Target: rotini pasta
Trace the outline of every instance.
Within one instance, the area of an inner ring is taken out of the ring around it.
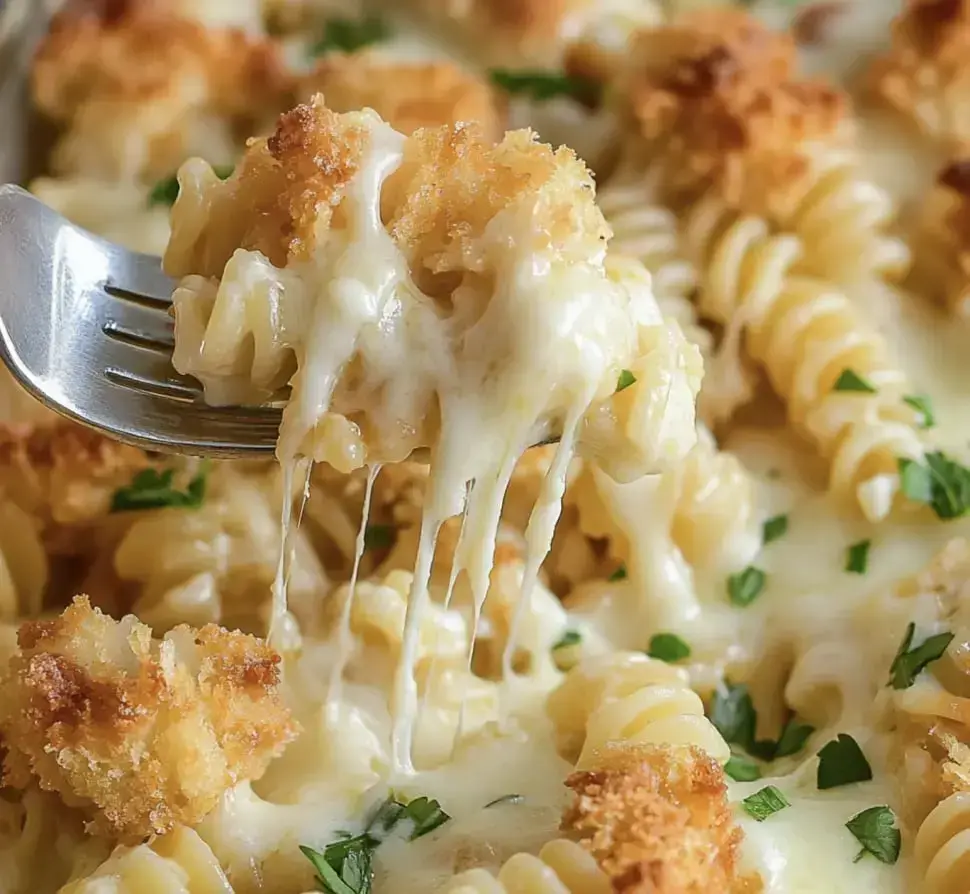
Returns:
[[[163,632],[183,622],[199,626],[211,622],[260,634],[265,632],[280,549],[278,530],[280,514],[256,481],[243,477],[228,467],[218,467],[208,474],[206,499],[198,509],[165,508],[147,512],[136,519],[121,539],[114,554],[114,570],[120,580],[134,588],[133,610],[144,621]],[[293,552],[290,573],[291,605],[299,620],[312,625],[320,614],[321,598],[330,590],[327,576],[302,533],[295,532],[289,545]]]
[[[856,501],[868,518],[879,521],[889,513],[898,488],[897,469],[899,457],[918,459],[924,454],[916,414],[902,400],[907,391],[905,375],[889,361],[884,340],[866,325],[847,297],[823,281],[791,274],[801,254],[801,243],[791,235],[771,236],[763,220],[736,215],[717,196],[709,195],[690,212],[684,224],[685,245],[704,274],[699,301],[702,314],[729,328],[724,345],[736,351],[743,333],[746,350],[764,369],[776,392],[785,400],[791,425],[812,440],[830,463],[830,489]],[[838,378],[848,370],[868,383],[868,391],[835,391]]]
[[[447,894],[609,894],[614,890],[609,878],[601,870],[592,856],[579,845],[564,839],[558,839],[545,844],[536,856],[525,853],[516,854],[505,862],[495,876],[483,869],[471,869],[459,874],[449,881],[443,890]]]
[[[156,839],[149,845],[143,844],[132,847],[119,847],[108,860],[87,877],[73,882],[60,889],[59,894],[97,894],[109,890],[114,894],[233,894],[233,889],[210,849],[194,830],[179,825],[166,835]]]
[[[727,744],[705,716],[702,701],[689,687],[683,672],[663,662],[635,653],[616,653],[608,656],[587,659],[571,670],[564,681],[548,698],[547,711],[556,727],[561,751],[567,758],[576,759],[577,769],[588,769],[596,762],[598,753],[610,743],[696,746],[723,764],[731,756]]]
[[[957,792],[944,799],[920,825],[914,843],[914,859],[926,894],[959,894],[966,889],[967,874],[970,869],[970,792]]]
[[[7,622],[38,614],[42,607],[42,602],[48,579],[48,559],[40,538],[39,524],[13,503],[0,502],[0,622]]]
[[[847,97],[825,81],[797,78],[792,35],[771,31],[748,14],[734,9],[708,9],[686,14],[668,25],[640,33],[630,49],[625,71],[618,77],[618,93],[630,134],[630,166],[645,153],[650,159],[661,199],[686,208],[700,195],[712,189],[732,208],[767,219],[775,228],[796,233],[804,243],[801,265],[806,272],[836,280],[856,280],[872,274],[899,277],[908,269],[909,253],[904,243],[884,232],[895,218],[895,204],[886,191],[863,175],[846,120]]]

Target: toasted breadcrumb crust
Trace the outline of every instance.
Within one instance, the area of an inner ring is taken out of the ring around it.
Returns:
[[[409,135],[420,128],[474,122],[480,126],[484,140],[498,141],[504,132],[505,105],[486,82],[450,62],[391,62],[373,54],[335,54],[322,59],[311,73],[301,79],[298,89],[299,98],[309,98],[318,93],[322,94],[329,108],[339,114],[370,107],[398,131]]]
[[[744,11],[726,8],[703,10],[682,17],[670,25],[641,31],[633,38],[626,65],[618,77],[616,95],[633,136],[633,145],[677,162],[666,173],[671,191],[692,194],[713,185],[730,205],[761,211],[766,197],[782,191],[806,173],[805,142],[835,139],[846,116],[848,101],[844,94],[824,81],[796,77],[796,46],[790,34],[773,31]]]
[[[738,877],[739,850],[743,835],[732,814],[723,771],[713,759],[694,746],[680,748],[613,744],[600,753],[596,770],[573,773],[565,782],[576,796],[563,815],[561,829],[590,852],[610,878],[616,894],[707,894],[711,892],[752,891],[751,882]]]
[[[45,546],[54,554],[66,554],[84,548],[78,529],[105,516],[110,510],[112,497],[116,490],[129,484],[134,475],[151,464],[145,451],[118,442],[72,422],[59,421],[30,427],[0,426],[0,493],[41,521],[44,529]]]
[[[966,144],[970,139],[970,127],[962,110],[966,103],[965,91],[970,90],[970,0],[908,0],[905,10],[893,21],[891,50],[873,63],[868,76],[877,95],[908,117],[929,135],[947,142]]]
[[[169,3],[139,3],[130,1],[72,5],[54,17],[47,35],[35,56],[32,74],[34,98],[40,110],[59,121],[69,121],[83,103],[99,99],[151,100],[169,95],[191,80],[195,91],[203,84],[206,98],[223,111],[242,114],[277,97],[289,83],[277,46],[271,40],[255,39],[238,30],[206,28],[199,23],[168,14]]]
[[[43,113],[66,129],[54,151],[52,165],[56,171],[88,173],[98,176],[153,178],[170,174],[204,139],[225,153],[211,118],[243,139],[286,104],[292,90],[292,77],[286,70],[279,46],[269,39],[251,36],[241,30],[206,28],[202,23],[170,14],[166,3],[105,3],[94,5],[77,4],[57,14],[35,57],[32,72],[33,103]]]
[[[407,258],[419,285],[431,287],[422,274],[440,274],[465,268],[468,248],[497,213],[514,203],[534,202],[536,247],[568,252],[576,242],[605,239],[610,231],[594,202],[592,176],[571,150],[539,144],[529,130],[512,132],[494,146],[475,125],[458,124],[419,130],[405,141],[403,163],[384,185],[382,215],[392,237]],[[165,269],[172,275],[219,276],[236,248],[262,251],[276,267],[311,256],[318,239],[342,221],[340,203],[364,159],[374,125],[380,122],[372,112],[336,114],[319,95],[281,116],[276,130],[268,139],[253,140],[232,176],[222,182],[206,167],[188,163],[180,172],[180,183],[192,178],[202,179],[206,206],[203,224],[180,236],[180,210],[186,200],[180,195],[173,212],[173,239],[165,258]]]
[[[952,161],[939,172],[936,184],[926,198],[916,239],[917,274],[924,277],[930,290],[940,293],[940,297],[953,313],[965,317],[970,316],[970,158],[960,158]]]
[[[417,0],[417,4],[425,13],[438,22],[449,24],[466,40],[475,42],[479,52],[483,44],[488,47],[486,53],[489,57],[510,58],[528,57],[533,63],[552,60],[557,53],[568,30],[570,14],[588,5],[584,0],[467,0],[458,4],[451,0]]]
[[[58,792],[66,804],[86,810],[92,830],[131,843],[171,830],[176,824],[195,825],[212,809],[227,787],[261,776],[269,762],[298,731],[279,695],[279,656],[259,639],[211,625],[196,629],[181,625],[161,640],[153,639],[149,628],[130,615],[118,623],[91,606],[87,597],[82,595],[55,620],[26,622],[19,631],[20,651],[12,658],[0,684],[0,732],[7,747],[3,783],[21,789],[36,781],[42,788]]]

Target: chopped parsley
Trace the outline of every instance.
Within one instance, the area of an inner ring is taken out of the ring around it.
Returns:
[[[522,795],[513,793],[499,797],[485,804],[483,809],[486,809],[504,804],[520,804],[525,800]]]
[[[904,637],[890,667],[890,684],[897,690],[906,689],[914,685],[917,676],[931,663],[941,658],[955,635],[949,631],[931,636],[915,648],[911,648],[915,632],[915,623],[910,623],[907,627]]]
[[[583,640],[580,632],[573,630],[567,630],[563,635],[560,640],[555,643],[552,647],[553,651],[579,644]]]
[[[310,54],[314,57],[319,57],[335,51],[340,52],[351,53],[373,44],[387,40],[391,34],[390,30],[380,18],[370,16],[362,19],[335,17],[327,20],[321,38],[310,48]]]
[[[624,580],[628,577],[626,566],[622,564],[616,568],[608,578],[608,582],[614,582]]]
[[[174,486],[175,469],[169,469],[162,471],[150,468],[139,471],[128,486],[116,490],[112,498],[111,512],[136,511],[170,507],[196,509],[202,505],[205,498],[208,469],[207,464],[203,463],[198,474],[191,479],[183,492]]]
[[[749,605],[759,596],[765,585],[766,577],[765,572],[754,566],[749,566],[742,571],[728,577],[728,592],[731,603],[740,607],[745,607]]]
[[[393,526],[381,524],[374,524],[366,526],[364,534],[364,546],[365,550],[376,550],[387,549],[393,544],[395,536],[395,530]]]
[[[858,862],[867,852],[883,863],[891,865],[898,861],[901,845],[901,832],[895,825],[895,815],[888,806],[875,806],[862,811],[850,819],[845,826],[863,847],[853,862]]]
[[[763,543],[767,544],[781,538],[787,533],[788,527],[788,516],[783,514],[771,518],[765,521],[763,525]]]
[[[746,782],[755,781],[761,778],[762,774],[759,765],[754,761],[744,755],[732,754],[724,768],[725,773],[733,780],[739,782]]]
[[[618,393],[633,385],[637,380],[633,373],[627,369],[623,369],[620,374],[617,382],[616,393]]]
[[[742,800],[742,806],[749,815],[758,822],[762,822],[772,815],[790,806],[783,794],[774,786],[768,785],[752,795]]]
[[[786,724],[776,745],[772,759],[776,759],[793,755],[801,751],[810,735],[815,731],[813,726],[802,723],[791,717]]]
[[[754,740],[757,720],[757,715],[747,685],[743,684],[726,684],[724,688],[716,690],[712,700],[709,714],[710,720],[728,743],[747,749]]]
[[[178,198],[179,192],[179,185],[177,176],[173,174],[156,182],[151,191],[148,198],[149,208],[159,205],[172,206]],[[221,180],[227,179],[234,172],[234,165],[215,165],[212,169]]]
[[[899,459],[898,464],[902,491],[912,501],[928,504],[940,519],[949,520],[961,517],[970,510],[970,470],[940,452],[931,452],[926,455],[924,465],[914,460],[903,458]]]
[[[318,890],[331,894],[369,894],[373,878],[372,865],[374,852],[385,836],[403,822],[411,823],[407,839],[413,841],[429,833],[451,819],[436,800],[421,796],[404,804],[390,797],[378,807],[369,820],[363,833],[356,836],[346,836],[326,846],[322,853],[301,844],[300,850],[313,865],[317,873]]]
[[[748,688],[745,684],[727,684],[724,688],[716,691],[710,705],[709,718],[728,744],[742,749],[752,756],[768,762],[795,754],[803,748],[808,738],[814,731],[814,727],[800,722],[793,717],[789,719],[778,740],[756,740],[757,715]]]
[[[833,387],[833,391],[872,393],[876,393],[876,388],[852,370],[847,368],[843,370]]]
[[[651,657],[670,663],[688,658],[691,653],[690,646],[680,637],[672,633],[658,633],[651,638],[647,654]]]
[[[846,557],[845,571],[848,573],[865,574],[867,570],[868,559],[871,542],[870,540],[864,540],[848,546]]]
[[[903,397],[903,401],[920,415],[920,427],[924,429],[935,427],[936,421],[930,397],[926,395],[907,395]]]
[[[840,732],[836,739],[829,742],[818,751],[817,785],[820,790],[826,790],[873,779],[871,767],[862,750],[853,737]]]
[[[589,106],[595,106],[600,103],[602,96],[602,86],[594,79],[566,74],[562,72],[537,69],[528,69],[514,70],[496,68],[490,71],[491,83],[510,94],[521,95],[540,103],[558,97],[568,97]]]

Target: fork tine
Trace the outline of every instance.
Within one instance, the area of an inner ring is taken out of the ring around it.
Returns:
[[[118,341],[131,346],[160,352],[170,357],[174,348],[174,333],[171,326],[158,332],[135,329],[120,321],[112,319],[105,323],[102,328],[105,335]]]
[[[158,306],[170,307],[172,294],[176,286],[176,282],[162,271],[159,257],[131,252],[125,252],[124,263],[116,266],[105,285],[105,290],[114,296],[133,301],[143,300]]]

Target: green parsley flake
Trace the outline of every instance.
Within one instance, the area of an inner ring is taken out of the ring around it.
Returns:
[[[628,574],[625,565],[620,564],[608,578],[608,582],[614,582],[627,579]]]
[[[352,53],[372,44],[387,40],[392,35],[389,29],[383,21],[375,17],[368,17],[358,20],[347,18],[335,17],[327,20],[321,37],[312,47],[310,51],[311,56],[318,57],[334,52]]]
[[[865,854],[869,853],[885,864],[892,865],[898,861],[901,845],[901,832],[895,825],[895,815],[888,806],[875,806],[862,811],[847,822],[846,827],[861,845],[862,849],[854,862],[858,862]]]
[[[914,685],[917,676],[931,663],[942,657],[954,637],[953,633],[945,632],[928,637],[917,647],[911,648],[915,632],[915,623],[909,623],[903,639],[890,667],[890,683],[894,689],[900,690],[909,688]]]
[[[546,101],[558,97],[568,97],[588,106],[598,106],[602,98],[602,87],[597,81],[585,77],[569,75],[561,72],[536,69],[511,70],[505,69],[491,69],[490,74],[491,83],[510,94],[521,95],[538,102]]]
[[[751,604],[760,594],[766,584],[766,575],[762,570],[754,566],[749,566],[743,571],[730,576],[728,580],[728,592],[731,603],[739,607],[745,607]]]
[[[794,718],[789,718],[776,745],[772,759],[776,759],[793,755],[801,751],[808,739],[815,730],[813,726],[799,722]]]
[[[148,202],[150,208],[158,205],[173,206],[178,197],[179,193],[179,183],[176,175],[172,175],[156,182],[149,195]],[[234,171],[234,165],[215,165],[212,171],[222,180],[226,180]]]
[[[711,722],[729,744],[747,748],[754,739],[757,720],[757,715],[747,685],[743,684],[728,684],[716,690],[712,699],[709,714]]]
[[[917,412],[920,417],[920,427],[924,429],[935,427],[936,421],[930,397],[926,395],[907,395],[903,397],[903,401]]]
[[[791,805],[780,791],[774,786],[768,785],[752,795],[742,800],[742,806],[749,815],[758,822],[762,822],[769,817]]]
[[[863,540],[852,545],[847,549],[845,569],[846,573],[864,574],[866,573],[871,542],[870,540]]]
[[[623,369],[618,378],[617,385],[615,393],[619,393],[634,384],[637,380],[633,373],[627,369]]]
[[[970,510],[970,470],[940,452],[927,453],[925,465],[911,459],[901,458],[898,463],[902,491],[911,501],[928,504],[940,519],[949,520],[961,517]]]
[[[840,732],[836,739],[827,743],[818,753],[819,762],[817,770],[817,786],[819,790],[826,790],[873,779],[871,767],[862,750],[853,737]]]
[[[788,527],[788,515],[779,515],[766,520],[763,525],[763,543],[767,544],[781,538],[787,533]]]
[[[380,805],[371,817],[363,833],[356,836],[346,836],[326,846],[322,853],[301,844],[300,849],[317,871],[316,882],[319,890],[328,894],[369,894],[373,878],[372,865],[374,852],[386,836],[403,821],[412,824],[406,840],[413,841],[429,833],[449,820],[450,816],[442,810],[437,800],[421,796],[404,804],[390,797]]]
[[[189,481],[185,491],[178,490],[174,485],[175,469],[160,471],[151,468],[142,470],[135,475],[130,485],[116,490],[112,497],[111,512],[136,511],[171,507],[176,508],[197,509],[204,503],[208,470],[207,464],[203,463],[198,474]]]
[[[658,633],[651,638],[647,654],[651,657],[670,663],[688,658],[691,653],[690,646],[680,637],[672,633]]]
[[[553,651],[560,649],[565,648],[579,644],[582,639],[580,632],[573,630],[567,630],[563,635],[561,639],[552,646]]]
[[[739,782],[747,782],[759,780],[762,775],[760,767],[751,759],[743,755],[733,754],[723,768],[725,772],[732,780]]]
[[[525,798],[519,794],[508,794],[495,799],[485,804],[483,809],[487,809],[493,807],[505,804],[509,804],[516,805],[524,802]]]
[[[850,369],[844,369],[835,383],[833,387],[833,391],[850,392],[876,393],[876,388],[852,370]]]
[[[395,537],[395,530],[392,525],[374,524],[366,526],[364,534],[364,546],[365,550],[376,550],[387,549],[393,544]]]

